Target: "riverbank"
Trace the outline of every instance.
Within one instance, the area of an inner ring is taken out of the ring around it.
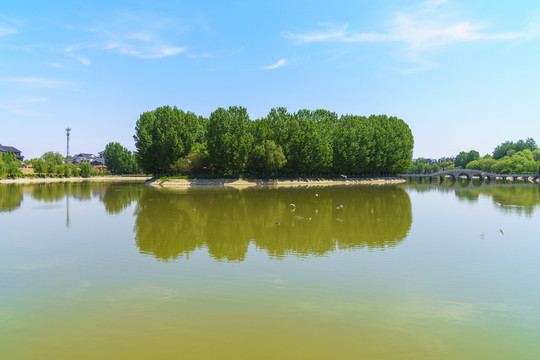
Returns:
[[[37,184],[60,183],[79,183],[83,182],[106,183],[143,183],[152,178],[149,176],[95,176],[86,178],[80,177],[58,178],[49,177],[41,178],[24,178],[4,179],[0,179],[0,184]]]
[[[405,179],[393,178],[361,178],[339,179],[311,179],[301,178],[299,179],[170,179],[166,180],[154,179],[145,182],[146,185],[157,188],[178,189],[185,189],[195,187],[208,186],[221,187],[221,186],[241,189],[252,187],[301,187],[326,186],[361,185],[387,185],[404,183]]]

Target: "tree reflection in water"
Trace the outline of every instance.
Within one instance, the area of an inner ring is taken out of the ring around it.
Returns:
[[[289,254],[300,256],[312,256],[323,255],[339,249],[367,248],[380,250],[395,246],[406,237],[412,223],[411,204],[408,194],[400,187],[337,187],[332,188],[300,189],[196,190],[183,191],[146,191],[137,205],[135,223],[136,243],[142,253],[151,254],[157,258],[166,261],[187,255],[199,248],[207,248],[211,256],[220,261],[244,261],[250,242],[273,257],[280,258]],[[296,210],[291,206],[291,202],[296,205]]]
[[[15,210],[20,207],[22,202],[23,198],[22,186],[18,185],[0,185],[0,212],[10,212]]]
[[[427,185],[421,184],[408,185],[407,188],[418,192],[436,191],[443,192],[454,192],[456,197],[461,200],[466,201],[476,202],[482,197],[487,197],[492,199],[493,203],[500,211],[528,216],[532,216],[536,208],[540,206],[540,185],[529,183],[500,183],[496,182],[484,183],[476,180],[470,181],[463,179],[457,181],[446,181],[443,183]],[[458,183],[459,187],[454,187],[454,183]]]

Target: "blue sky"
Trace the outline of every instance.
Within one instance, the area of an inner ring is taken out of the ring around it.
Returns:
[[[65,127],[71,126],[71,153],[102,151],[108,142],[116,141],[132,150],[135,123],[141,113],[168,104],[207,117],[215,108],[238,105],[246,107],[252,119],[265,116],[272,107],[284,106],[291,110],[324,108],[340,114],[387,114],[401,118],[409,124],[415,138],[415,157],[442,157],[474,149],[485,155],[503,141],[534,137],[540,144],[540,4],[536,1],[384,1],[142,1],[3,1],[0,5],[0,144],[18,147],[26,158],[38,157],[48,151],[66,152]]]

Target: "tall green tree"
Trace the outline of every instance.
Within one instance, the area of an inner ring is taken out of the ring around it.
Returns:
[[[126,148],[122,146],[116,142],[111,142],[106,145],[103,155],[105,162],[105,164],[111,172],[128,173],[133,173],[137,172],[136,165],[136,161],[134,155]]]
[[[327,172],[332,168],[333,160],[332,137],[332,130],[337,120],[337,114],[324,110],[317,110],[313,111],[302,109],[293,115],[288,127],[288,136],[289,142],[287,160],[287,168],[292,172],[308,173],[315,172]]]
[[[165,106],[157,108],[153,111],[143,113],[137,121],[135,131],[134,139],[138,154],[139,163],[143,172],[154,174],[162,174],[170,171],[172,165],[180,158],[188,154],[195,140],[199,125],[199,118],[194,114],[190,112],[185,112],[174,107]]]
[[[210,161],[217,171],[227,171],[238,172],[243,170],[247,163],[249,154],[252,148],[253,142],[253,137],[250,131],[250,122],[246,108],[233,106],[228,109],[219,108],[210,114],[207,135],[207,144]]]

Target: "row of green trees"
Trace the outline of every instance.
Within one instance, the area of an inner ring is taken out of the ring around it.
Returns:
[[[445,158],[435,161],[422,158],[415,160],[406,172],[418,174],[425,174],[454,169],[462,168],[480,170],[493,173],[508,174],[537,173],[540,162],[540,150],[532,137],[525,140],[520,140],[516,142],[506,141],[495,148],[493,154],[487,154],[481,158],[477,150],[472,150],[467,152],[463,151],[458,154],[454,161]]]
[[[289,113],[286,108],[273,108],[266,117],[251,121],[246,109],[242,107],[217,108],[208,119],[168,106],[164,106],[142,114],[136,124],[134,140],[137,150],[137,157],[141,170],[146,173],[159,174],[175,172],[195,172],[238,173],[246,171],[265,175],[274,174],[349,173],[359,174],[368,173],[387,174],[405,172],[411,161],[414,142],[411,130],[403,120],[383,115],[366,117],[351,115],[338,117],[336,113],[325,110],[300,110],[295,113]]]
[[[530,174],[537,173],[540,162],[540,149],[535,149],[533,152],[527,149],[522,151],[516,152],[498,159],[488,156],[472,161],[465,168],[470,169],[482,170],[488,172],[504,174]]]
[[[117,173],[129,173],[133,174],[139,172],[139,169],[136,157],[131,151],[121,145],[117,142],[111,142],[106,145],[103,155],[105,161],[105,165],[107,166],[109,171]]]
[[[85,177],[96,175],[97,173],[89,163],[71,164],[66,163],[66,159],[59,153],[48,152],[44,154],[39,158],[29,160],[25,160],[25,164],[32,164],[35,174],[42,175],[51,175],[69,177],[73,176],[76,177],[80,176]]]

